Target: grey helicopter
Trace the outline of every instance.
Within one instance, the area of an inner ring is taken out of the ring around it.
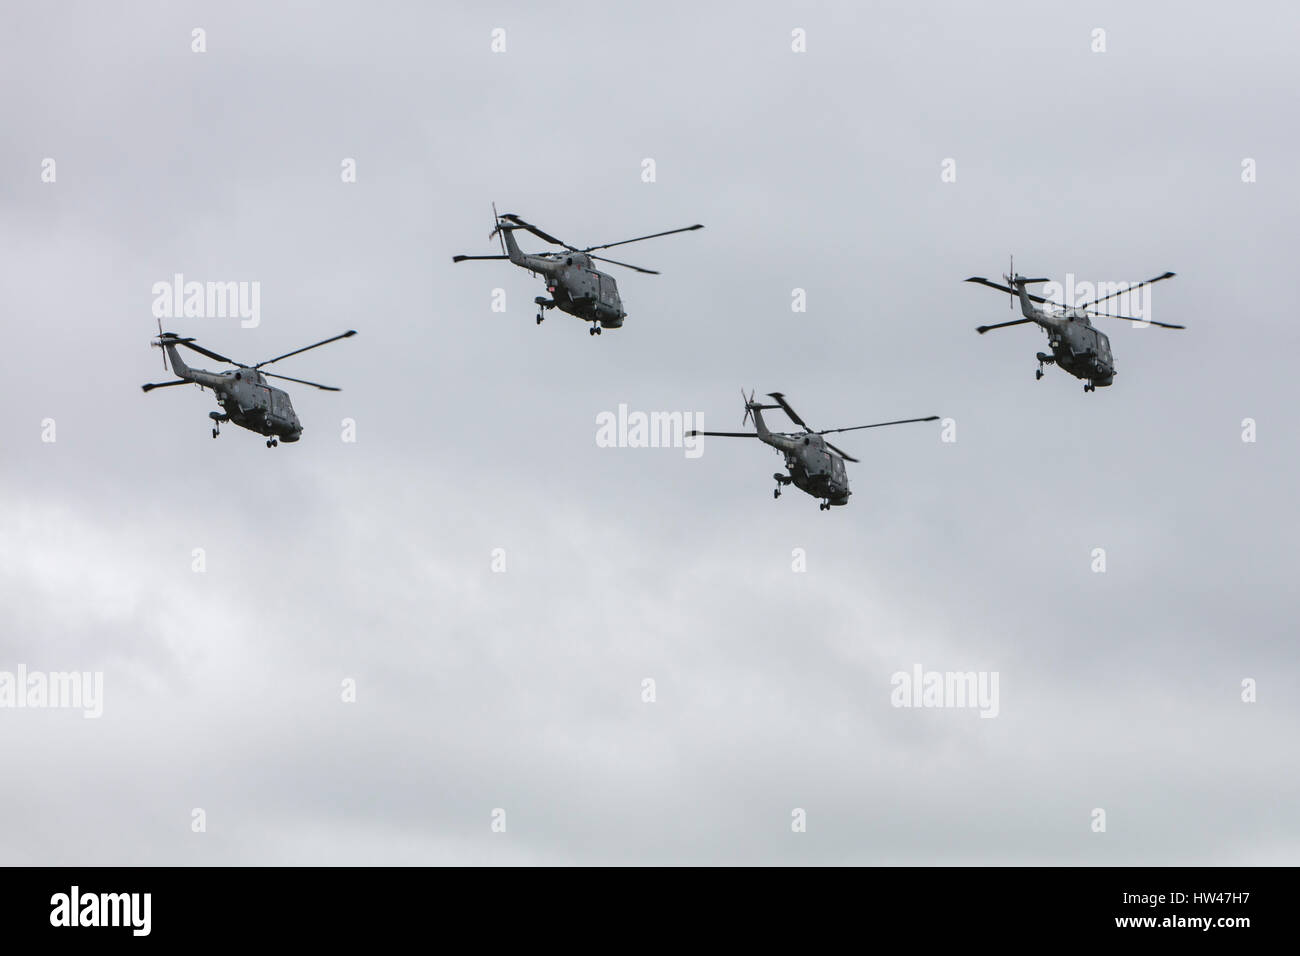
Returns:
[[[353,330],[250,366],[235,361],[196,344],[194,338],[183,338],[174,333],[162,331],[160,324],[158,338],[150,344],[163,350],[165,369],[170,358],[170,370],[179,377],[174,381],[142,385],[144,393],[159,388],[193,383],[213,390],[223,412],[211,411],[208,416],[213,420],[212,438],[218,438],[221,423],[230,422],[266,437],[267,448],[276,447],[281,440],[290,443],[299,441],[303,429],[286,391],[266,383],[268,377],[309,385],[325,391],[341,391],[338,388],[304,380],[262,371],[263,367],[283,359],[356,334]],[[233,370],[218,373],[189,367],[180,357],[176,346],[183,346],[216,361],[235,365]]]
[[[594,267],[593,260],[614,264],[646,274],[659,275],[657,271],[594,255],[595,251],[658,237],[704,228],[699,224],[622,241],[596,245],[580,249],[552,236],[514,214],[497,215],[493,205],[495,226],[488,238],[499,237],[502,250],[501,255],[455,255],[452,262],[475,260],[507,260],[544,278],[550,298],[539,296],[534,299],[538,307],[536,322],[541,325],[545,310],[554,308],[591,323],[589,335],[600,335],[603,328],[621,328],[626,317],[615,280]],[[513,234],[516,229],[522,229],[551,244],[563,247],[565,251],[529,254],[520,251]]]
[[[756,432],[687,431],[688,436],[703,436],[756,438],[784,454],[788,475],[774,473],[777,484],[773,494],[774,499],[781,497],[783,486],[793,485],[813,497],[821,499],[819,510],[828,510],[833,506],[847,505],[851,493],[844,463],[860,461],[823,438],[828,434],[908,423],[939,420],[936,416],[817,431],[811,429],[792,408],[781,393],[768,393],[777,404],[761,404],[753,401],[753,391],[747,399],[742,389],[745,411],[742,426],[753,420]],[[761,412],[780,408],[795,423],[805,430],[795,433],[778,433],[768,430]]]
[[[1042,380],[1044,365],[1054,364],[1084,382],[1084,392],[1112,385],[1116,371],[1108,336],[1092,325],[1091,318],[1098,317],[1122,319],[1170,329],[1185,329],[1183,325],[1171,324],[1095,311],[1091,307],[1115,297],[1175,276],[1171,271],[1079,305],[1055,309],[1036,308],[1034,304],[1051,305],[1049,300],[1027,292],[1026,285],[1051,281],[1045,278],[1026,278],[1015,273],[1013,265],[1003,278],[1009,285],[1000,285],[982,277],[971,277],[965,280],[1008,293],[1013,298],[1019,296],[1023,319],[976,327],[981,335],[990,330],[1034,322],[1041,326],[1047,334],[1052,353],[1037,352],[1038,365],[1035,375],[1036,380]]]

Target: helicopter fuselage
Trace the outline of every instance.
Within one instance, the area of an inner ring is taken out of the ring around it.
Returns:
[[[762,419],[761,410],[754,409],[758,438],[783,454],[791,483],[804,492],[816,498],[823,499],[830,505],[846,505],[851,494],[844,459],[830,450],[822,436],[811,432],[797,433],[777,433],[769,431]]]
[[[302,426],[294,410],[288,393],[281,389],[267,384],[265,378],[255,370],[240,369],[213,376],[224,381],[213,389],[218,402],[231,422],[262,435],[288,442],[298,441],[302,433]]]
[[[549,253],[537,255],[523,253],[515,243],[512,230],[503,230],[509,258],[512,263],[542,276],[551,300],[538,299],[538,304],[544,308],[554,307],[583,320],[599,324],[602,328],[620,328],[626,318],[614,277],[593,268],[593,260],[585,253],[570,250],[560,253]]]
[[[824,499],[831,505],[846,505],[851,494],[843,459],[825,449],[820,436],[789,436],[795,440],[807,444],[793,451],[784,450],[786,466],[794,485],[815,498]]]
[[[1039,325],[1046,332],[1052,352],[1050,358],[1039,352],[1040,367],[1037,376],[1042,377],[1042,364],[1049,362],[1054,363],[1070,374],[1085,381],[1085,391],[1111,385],[1116,374],[1108,336],[1093,326],[1086,310],[1081,308],[1065,308],[1049,310],[1035,306],[1026,289],[1027,282],[1047,280],[1024,280],[1013,275],[1007,277],[1019,298],[1023,316]]]
[[[265,436],[286,442],[299,441],[303,429],[286,391],[268,384],[264,375],[256,369],[243,367],[219,373],[188,367],[176,352],[175,345],[167,345],[174,372],[181,378],[212,390],[224,414],[210,413],[216,421],[228,420],[239,426]]]
[[[547,288],[557,308],[566,313],[587,321],[599,322],[603,328],[620,328],[627,314],[623,311],[615,280],[610,276],[596,270],[582,268],[576,265],[566,266],[556,277],[548,277]]]
[[[1115,369],[1108,336],[1093,326],[1088,316],[1080,310],[1068,309],[1050,313],[1037,309],[1035,320],[1047,333],[1054,362],[1068,373],[1097,387],[1104,387],[1113,384]]]

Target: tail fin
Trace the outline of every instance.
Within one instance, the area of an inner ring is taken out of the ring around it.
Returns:
[[[1026,284],[1047,282],[1051,280],[1044,278],[1027,278],[1017,275],[1005,277],[1014,288],[1019,298],[1023,316],[1030,319],[1037,319],[1041,313],[1029,297],[1026,288]]]
[[[174,343],[169,342],[164,347],[165,352],[170,361],[173,373],[181,377],[185,377],[191,374],[191,370],[180,356]]]
[[[498,229],[504,243],[508,255],[511,261],[519,264],[523,263],[525,257],[515,240],[513,232],[516,227],[512,226],[499,226]]]
[[[753,390],[747,398],[742,390],[742,397],[745,403],[745,415],[742,421],[742,426],[747,424],[752,417],[759,439],[772,435],[763,420],[761,411],[771,409],[778,409],[779,405],[764,404],[755,402],[753,398]]]
[[[180,356],[175,345],[186,340],[182,339],[174,333],[159,330],[159,339],[152,344],[162,349],[164,353],[164,362],[165,366],[170,362],[171,371],[179,377],[187,379],[192,378],[192,371]]]
[[[512,262],[523,265],[524,255],[514,239],[513,230],[519,227],[502,218],[497,212],[493,202],[494,228],[489,238],[494,237],[499,237],[502,245],[502,250]]]
[[[780,406],[770,405],[759,405],[748,406],[752,412],[756,431],[760,439],[769,437],[771,434],[764,421],[761,413],[763,409],[772,409]]]

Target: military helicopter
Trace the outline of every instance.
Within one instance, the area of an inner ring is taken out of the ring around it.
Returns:
[[[784,456],[789,475],[773,474],[777,484],[773,494],[774,499],[780,497],[782,486],[793,484],[813,497],[823,499],[819,504],[819,510],[829,510],[832,505],[846,505],[851,494],[844,463],[860,461],[822,438],[828,434],[907,423],[938,420],[936,416],[817,431],[811,430],[787,402],[782,393],[768,393],[777,404],[771,405],[753,402],[753,391],[747,399],[742,389],[741,394],[746,408],[742,425],[748,424],[752,416],[756,432],[740,432],[688,431],[685,435],[756,438],[780,451]],[[762,411],[780,408],[805,431],[796,433],[774,433],[767,428],[762,416]]]
[[[1049,304],[1049,300],[1027,292],[1026,285],[1050,281],[1045,278],[1026,278],[1015,273],[1013,266],[1003,278],[1009,285],[1000,285],[982,277],[971,277],[964,281],[981,284],[1019,297],[1024,319],[977,327],[978,333],[983,334],[990,330],[1032,322],[1039,324],[1047,333],[1052,354],[1037,352],[1038,368],[1035,374],[1036,380],[1042,380],[1044,364],[1055,364],[1077,378],[1084,380],[1084,392],[1112,385],[1115,371],[1108,335],[1093,327],[1090,318],[1105,317],[1146,323],[1164,328],[1183,330],[1185,326],[1094,311],[1089,308],[1107,300],[1175,276],[1174,272],[1168,272],[1127,288],[1075,306],[1050,310],[1036,308],[1032,303]]]
[[[250,366],[235,361],[196,344],[194,338],[183,338],[171,332],[163,332],[159,323],[159,337],[150,344],[163,350],[165,369],[170,358],[171,371],[180,377],[174,381],[146,384],[141,387],[145,393],[157,388],[193,383],[212,389],[224,412],[209,412],[214,424],[211,437],[218,438],[221,424],[228,421],[267,437],[266,446],[271,449],[281,441],[296,442],[301,437],[302,427],[286,391],[266,384],[268,377],[300,383],[328,391],[341,389],[308,381],[260,371],[262,367],[299,353],[357,334],[353,330]],[[217,361],[237,366],[234,370],[218,373],[188,367],[177,352],[178,344]]]
[[[620,328],[626,315],[613,277],[594,269],[592,260],[611,263],[643,273],[658,275],[657,271],[593,255],[593,251],[702,228],[699,224],[631,239],[579,249],[552,236],[513,214],[497,215],[493,204],[495,226],[489,238],[499,237],[503,254],[481,256],[455,255],[452,262],[505,259],[544,278],[550,298],[536,297],[538,325],[544,320],[544,310],[555,308],[591,323],[589,335],[600,335],[603,328]],[[525,255],[520,249],[512,234],[521,228],[549,243],[563,247],[567,251]]]

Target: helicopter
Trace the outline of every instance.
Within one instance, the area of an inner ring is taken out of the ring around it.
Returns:
[[[1035,374],[1036,380],[1042,380],[1044,364],[1056,364],[1070,374],[1085,381],[1084,392],[1111,385],[1116,373],[1108,336],[1092,325],[1091,317],[1108,317],[1144,323],[1170,329],[1185,329],[1183,325],[1171,324],[1094,311],[1090,307],[1115,297],[1175,276],[1171,271],[1127,288],[1075,306],[1051,310],[1036,308],[1033,303],[1050,304],[1048,299],[1026,292],[1026,285],[1051,281],[1045,278],[1026,278],[1015,273],[1012,260],[1010,272],[1002,277],[1009,285],[1000,285],[982,277],[971,277],[965,280],[1018,296],[1024,319],[976,327],[981,335],[990,330],[1032,322],[1039,324],[1047,333],[1052,354],[1037,352],[1038,368]]]
[[[341,391],[337,388],[295,378],[260,371],[262,367],[299,353],[357,334],[352,330],[251,366],[235,361],[196,344],[194,338],[183,338],[172,332],[163,332],[159,322],[159,337],[150,344],[164,351],[164,366],[180,377],[174,381],[145,384],[141,389],[146,393],[157,388],[193,383],[213,390],[223,411],[208,413],[214,424],[211,437],[218,438],[221,423],[230,422],[267,437],[267,448],[276,447],[281,440],[292,443],[299,440],[303,429],[286,391],[267,384],[266,378],[276,378],[308,385],[327,391]],[[178,354],[176,346],[183,346],[217,361],[237,366],[234,370],[218,373],[189,367]]]
[[[811,430],[789,404],[782,393],[768,393],[777,404],[761,404],[753,401],[753,391],[747,399],[742,388],[741,395],[746,408],[742,426],[753,420],[756,432],[687,431],[685,435],[755,438],[775,448],[784,455],[788,474],[775,473],[776,487],[773,494],[774,499],[781,497],[782,487],[792,484],[813,497],[823,499],[819,504],[819,510],[829,510],[832,505],[846,505],[851,494],[845,468],[845,461],[857,463],[857,459],[825,440],[823,436],[829,434],[899,424],[938,420],[936,416],[817,431]],[[769,431],[762,417],[762,411],[780,409],[805,431],[794,433],[777,433]]]
[[[539,296],[534,299],[538,309],[535,322],[540,325],[547,309],[555,308],[590,323],[589,335],[600,335],[603,328],[620,328],[626,316],[614,278],[595,269],[592,260],[614,264],[648,274],[659,275],[657,271],[594,255],[594,251],[682,232],[702,229],[699,224],[622,241],[592,246],[580,249],[552,236],[514,214],[497,215],[494,203],[493,208],[495,226],[488,238],[499,237],[503,255],[455,255],[452,262],[472,260],[507,260],[544,278],[550,298]],[[521,228],[549,243],[563,247],[566,251],[525,255],[518,246],[512,233]]]

